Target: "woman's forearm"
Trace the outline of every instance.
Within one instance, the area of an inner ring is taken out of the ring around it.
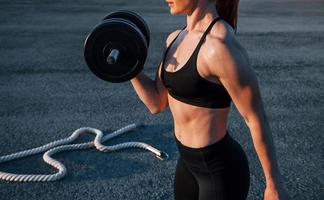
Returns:
[[[256,117],[254,120],[250,120],[247,124],[250,130],[255,150],[256,150],[257,154],[262,166],[267,185],[278,184],[282,184],[282,179],[280,171],[278,166],[276,153],[272,135],[271,130],[265,115],[260,117]]]
[[[146,106],[150,111],[153,114],[158,113],[160,109],[160,100],[158,91],[154,80],[151,79],[142,72],[140,72],[136,77],[130,80],[136,92],[140,99]]]

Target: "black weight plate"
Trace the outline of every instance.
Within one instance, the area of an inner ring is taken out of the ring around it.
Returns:
[[[88,36],[85,42],[84,49],[85,47],[84,53],[85,59],[90,69],[95,75],[104,80],[111,82],[123,82],[134,78],[143,68],[147,54],[147,45],[144,36],[138,28],[133,24],[126,20],[113,18],[105,20],[94,28]],[[120,53],[118,60],[115,64],[110,65],[105,61],[112,48],[118,49]]]
[[[135,24],[142,32],[145,36],[146,37],[148,46],[149,46],[150,40],[150,31],[148,26],[144,19],[138,14],[134,12],[126,10],[117,10],[119,11],[112,12],[106,15],[103,19],[104,20],[112,18],[120,18],[128,20]]]

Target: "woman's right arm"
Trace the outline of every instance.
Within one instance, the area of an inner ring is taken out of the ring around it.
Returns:
[[[130,80],[136,92],[140,99],[146,106],[150,111],[152,114],[156,114],[162,112],[167,108],[168,104],[168,95],[167,90],[164,86],[161,79],[161,73],[162,61],[156,71],[155,80],[150,79],[148,76],[143,73],[143,71],[139,73],[136,77]],[[173,32],[167,37],[166,42],[166,48],[176,36],[179,32],[179,30]]]

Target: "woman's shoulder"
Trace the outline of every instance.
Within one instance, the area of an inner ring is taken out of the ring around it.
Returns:
[[[211,33],[219,37],[222,37],[229,36],[229,35],[234,37],[235,36],[235,32],[232,26],[225,20],[221,18],[221,19],[216,22],[213,26],[211,30]]]
[[[215,54],[223,53],[227,53],[223,51],[220,51],[225,48],[229,50],[242,52],[240,51],[245,51],[244,47],[243,47],[237,39],[234,30],[231,25],[228,24],[225,20],[221,19],[214,24],[210,32],[206,38],[205,49],[205,50]]]
[[[232,28],[228,23],[223,20],[219,20],[213,27],[210,32],[206,38],[205,45],[201,48],[203,61],[208,65],[211,71],[213,70],[217,71],[217,74],[221,74],[225,71],[229,71],[229,63],[247,63],[248,59],[248,55],[245,49],[239,42],[236,38],[235,34]]]
[[[165,42],[166,46],[169,46],[172,41],[178,36],[181,31],[181,29],[178,29],[174,31],[168,34],[168,35]]]
[[[234,40],[235,40],[235,34],[234,30],[231,25],[228,24],[224,19],[220,19],[214,24],[208,35],[212,42],[219,42],[223,41],[224,42],[228,42]]]

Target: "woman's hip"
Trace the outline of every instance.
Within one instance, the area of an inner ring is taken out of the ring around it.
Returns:
[[[220,141],[202,148],[194,148],[183,146],[175,137],[183,167],[187,169],[194,178],[199,186],[199,200],[214,199],[230,199],[245,200],[248,194],[250,182],[250,171],[247,157],[241,145],[230,136],[227,131],[227,133]],[[181,174],[178,174],[178,179],[180,179]],[[187,174],[184,178],[188,178]],[[181,192],[177,191],[177,195]]]
[[[180,156],[184,162],[191,170],[199,172],[217,173],[224,173],[229,170],[233,173],[232,170],[238,171],[237,174],[241,171],[245,172],[249,170],[249,166],[247,157],[241,145],[234,139],[230,135],[228,130],[225,135],[222,139],[217,142],[207,146],[200,148],[192,148],[184,145],[175,137],[176,142],[179,152]]]

